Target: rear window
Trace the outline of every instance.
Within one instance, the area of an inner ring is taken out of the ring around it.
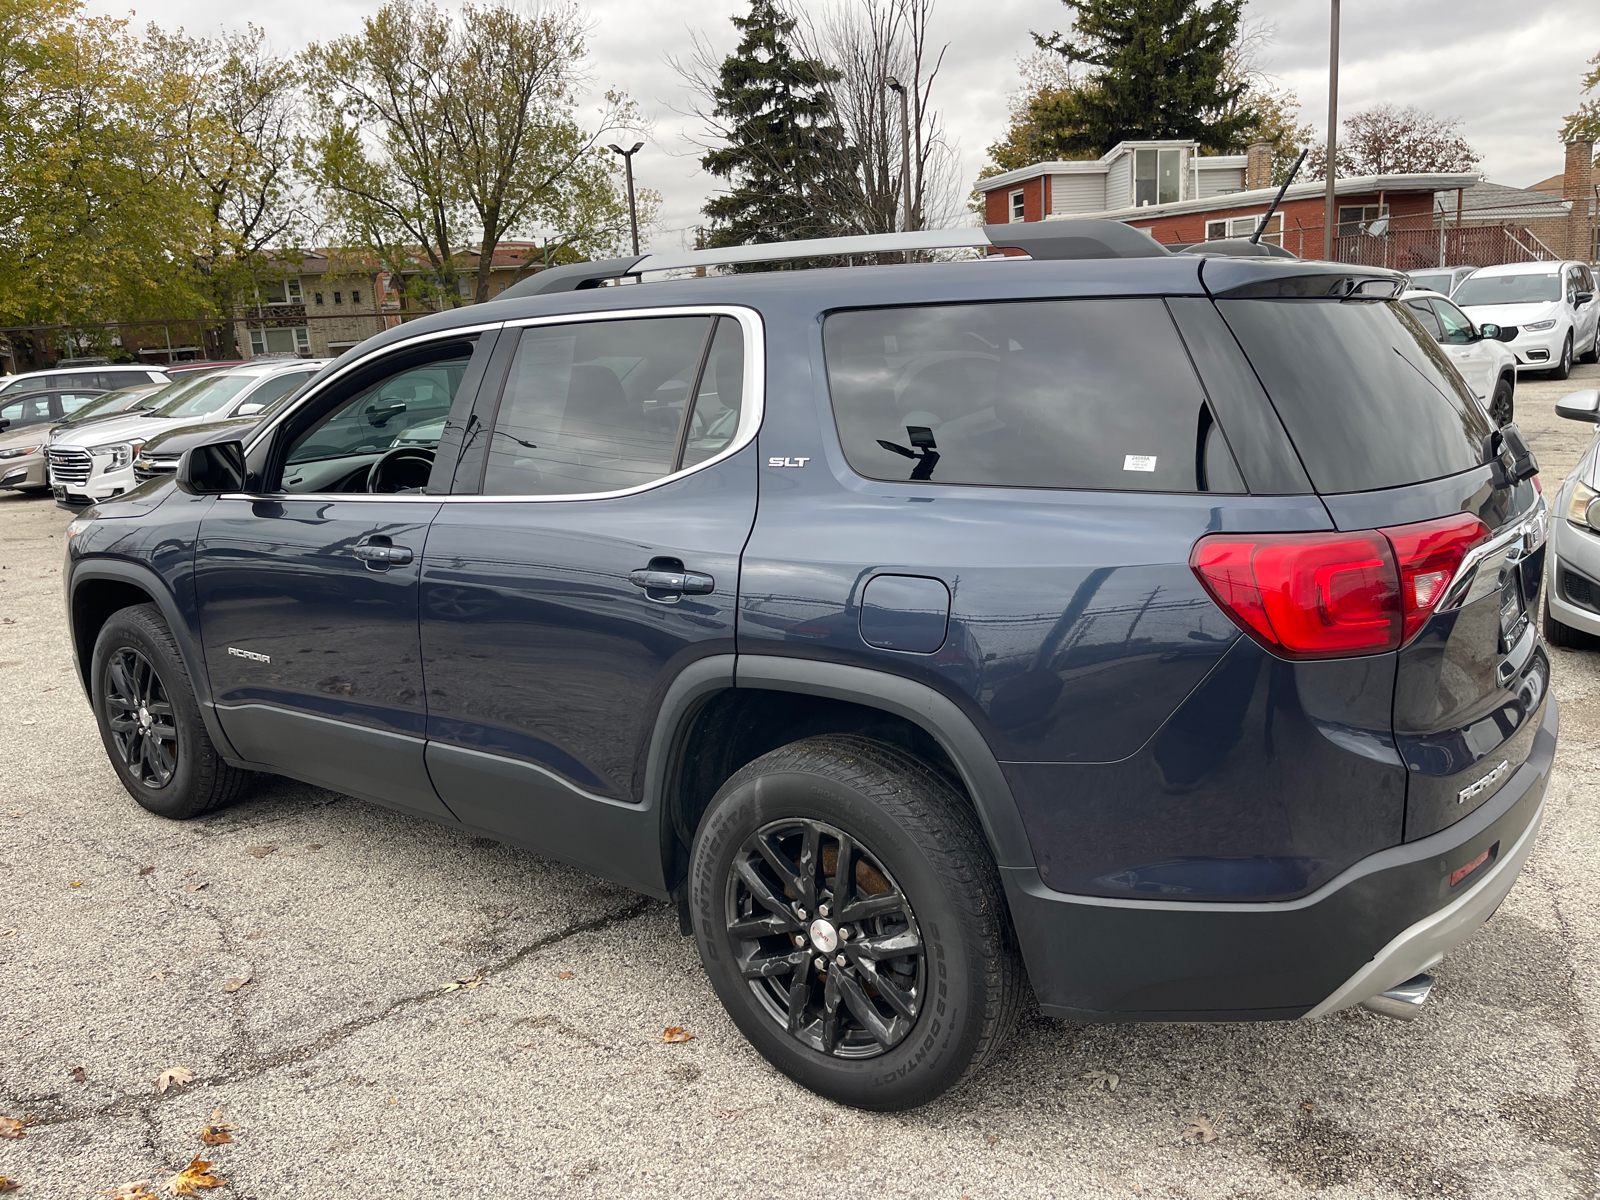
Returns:
[[[1432,337],[1399,302],[1343,302],[1335,300],[1218,300],[1218,307],[1240,341],[1296,447],[1318,492],[1353,492],[1400,486],[1460,473],[1481,465],[1485,438],[1492,430],[1488,417]]]
[[[1138,299],[1000,303],[840,312],[826,318],[824,344],[831,396],[843,450],[852,469],[871,479],[946,484],[1176,492],[1244,490],[1243,483],[1163,302]]]

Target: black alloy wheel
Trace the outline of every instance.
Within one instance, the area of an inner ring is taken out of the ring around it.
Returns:
[[[125,769],[140,785],[157,791],[170,783],[177,768],[180,749],[173,708],[160,677],[148,658],[136,648],[126,646],[118,648],[107,660],[104,692],[107,724]]]
[[[1514,407],[1514,388],[1510,378],[1501,377],[1496,383],[1489,407],[1489,413],[1496,425],[1502,427],[1512,422]]]
[[[927,980],[922,938],[909,902],[881,862],[849,834],[820,820],[793,818],[768,823],[747,839],[734,858],[727,888],[726,930],[741,974],[772,1020],[800,1043],[823,1054],[850,1059],[874,1058],[898,1046],[911,1033],[926,993]]]
[[[902,748],[848,733],[809,737],[768,752],[741,768],[719,788],[700,820],[691,853],[686,895],[702,963],[718,997],[741,1032],[769,1062],[800,1085],[841,1103],[887,1112],[915,1107],[964,1082],[994,1058],[1012,1028],[1026,988],[998,869],[972,803],[955,779]]]
[[[140,805],[155,814],[174,819],[192,818],[240,796],[254,777],[252,772],[227,765],[210,739],[187,666],[173,634],[157,605],[149,603],[126,607],[112,614],[97,633],[90,668],[91,700],[105,750],[123,786]]]

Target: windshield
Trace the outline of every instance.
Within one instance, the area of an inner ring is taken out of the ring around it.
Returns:
[[[1538,303],[1558,300],[1561,296],[1561,282],[1559,272],[1493,275],[1475,274],[1463,282],[1452,298],[1457,304],[1465,306],[1476,305]]]
[[[1451,276],[1448,272],[1436,272],[1434,273],[1413,273],[1411,277],[1415,288],[1432,290],[1449,296]]]
[[[204,376],[186,385],[174,385],[183,388],[182,393],[175,393],[155,414],[164,417],[188,417],[206,415],[218,410],[259,379],[258,375],[241,375]]]
[[[75,422],[89,417],[124,411],[129,407],[154,407],[157,400],[168,388],[129,387],[106,393],[75,409],[70,416]]]

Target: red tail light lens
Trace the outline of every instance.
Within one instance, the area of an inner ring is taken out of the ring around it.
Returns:
[[[1191,568],[1218,604],[1252,638],[1282,658],[1303,659],[1365,655],[1399,648],[1426,624],[1467,551],[1490,533],[1477,517],[1461,514],[1440,520],[1382,530],[1341,533],[1210,535],[1198,541],[1191,555]]]

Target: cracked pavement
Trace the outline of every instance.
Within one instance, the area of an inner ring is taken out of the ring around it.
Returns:
[[[1600,882],[1592,865],[1600,831],[1600,650],[1552,652],[1563,725],[1545,828],[1525,874],[1493,921],[1438,969],[1439,986],[1422,1019],[1404,1025],[1354,1011],[1313,1023],[1091,1026],[1051,1022],[1030,1011],[1003,1057],[967,1088],[912,1114],[862,1114],[813,1097],[765,1066],[723,1015],[672,909],[537,856],[289,781],[267,779],[243,802],[187,824],[144,814],[115,782],[69,662],[59,591],[66,514],[46,499],[0,493],[0,763],[0,1115],[27,1119],[25,1138],[0,1140],[0,1173],[23,1185],[18,1197],[86,1198],[133,1179],[163,1180],[200,1150],[198,1128],[219,1105],[236,1141],[204,1151],[235,1198],[636,1196],[1059,1197],[1595,1197],[1599,1162]],[[1525,378],[1517,406],[1552,491],[1586,446],[1588,428],[1553,418],[1553,399],[1600,380],[1592,365],[1563,383]],[[1186,1141],[1183,1128],[1199,1116],[1216,1121],[1216,1142]],[[158,1095],[156,1075],[180,1066],[194,1081]],[[659,1041],[673,1024],[696,1035],[684,1045]]]

